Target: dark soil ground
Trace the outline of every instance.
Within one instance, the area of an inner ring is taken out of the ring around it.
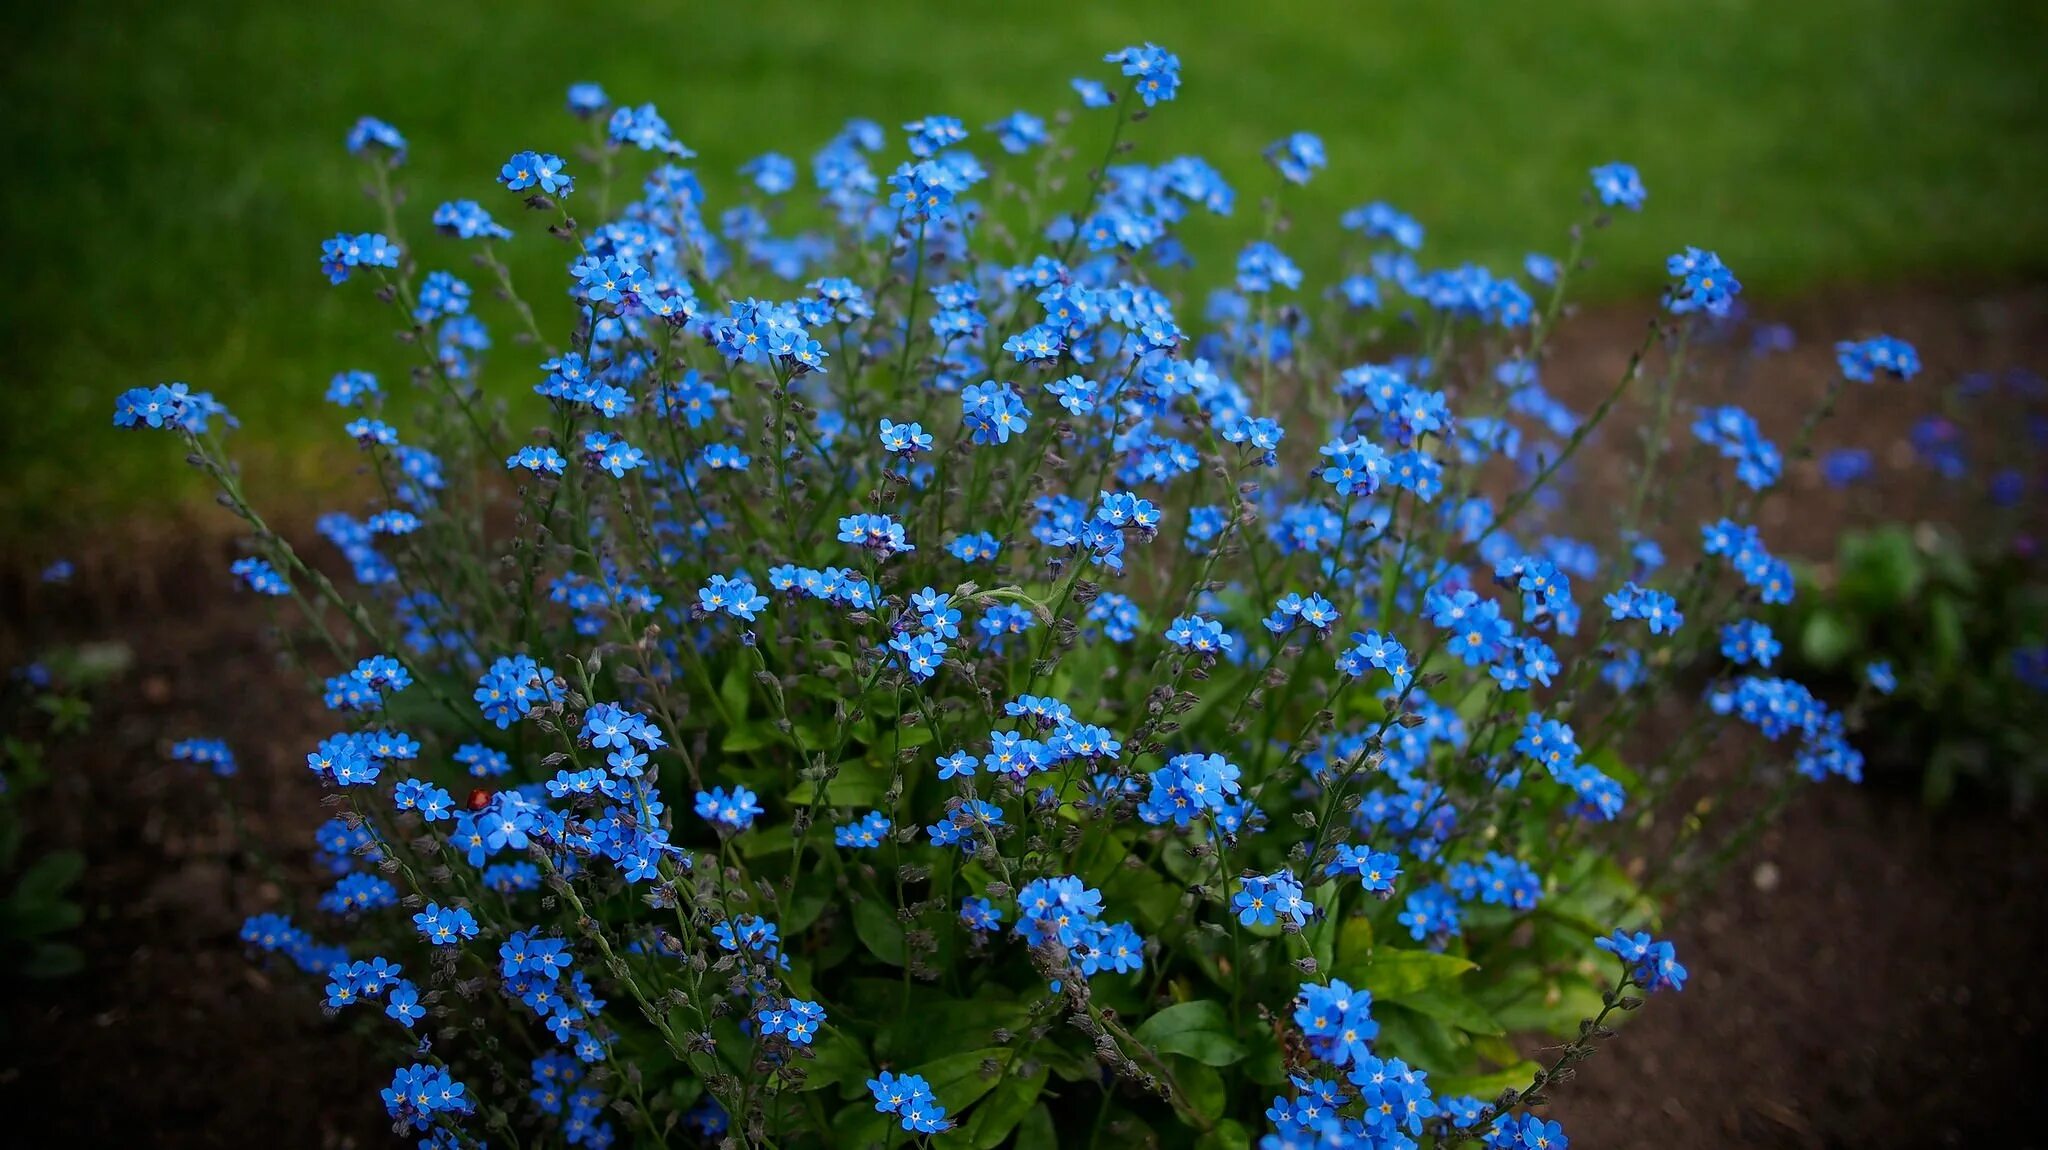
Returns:
[[[223,587],[230,542],[201,530],[155,527],[112,540],[62,540],[81,568],[72,587],[44,589],[19,576],[0,580],[0,658],[11,666],[48,643],[118,638],[133,648],[134,666],[98,700],[94,731],[53,755],[57,780],[28,804],[37,844],[85,850],[85,973],[50,983],[9,982],[0,993],[0,1110],[32,1134],[18,1145],[244,1146],[391,1146],[374,1094],[389,1070],[362,1058],[297,981],[274,983],[246,960],[233,934],[246,913],[280,907],[307,866],[311,828],[323,819],[318,789],[299,764],[320,723],[317,704],[273,658],[260,608]],[[1938,814],[1923,809],[1909,788],[1829,784],[1810,790],[1672,931],[1694,979],[1682,995],[1658,997],[1558,1095],[1554,1110],[1579,1148],[2035,1146],[2025,1099],[2038,1096],[2048,988],[2035,972],[2048,948],[2048,825],[1981,796]],[[1795,473],[1765,533],[1779,549],[1824,554],[1840,525],[1878,508],[1893,516],[1943,513],[1958,496],[1912,467],[1900,444],[1937,385],[1960,371],[2048,364],[2048,292],[2006,291],[1984,296],[1921,292],[1837,297],[1800,306],[1788,317],[1809,344],[1730,385],[1782,444],[1829,374],[1832,337],[1888,330],[1918,343],[1930,370],[1923,383],[1851,390],[1822,442],[1873,447],[1882,473],[1876,496],[1846,497],[1820,488],[1809,468]],[[1583,410],[1621,370],[1645,315],[1614,311],[1567,324],[1549,380]],[[266,853],[285,866],[282,886],[242,850],[212,784],[162,757],[169,740],[202,734],[229,739],[244,771],[224,784]],[[1634,452],[1589,455],[1594,482]]]

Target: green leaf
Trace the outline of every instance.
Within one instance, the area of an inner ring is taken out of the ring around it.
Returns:
[[[1139,922],[1147,932],[1157,932],[1175,917],[1179,910],[1184,892],[1148,866],[1137,869],[1120,868],[1101,884],[1105,905],[1128,907],[1134,911]]]
[[[1929,620],[1932,641],[1931,646],[1938,674],[1944,678],[1952,674],[1966,653],[1967,643],[1961,612],[1954,598],[1947,595],[1936,595],[1929,606]]]
[[[836,893],[831,874],[820,866],[811,870],[799,880],[793,892],[789,909],[780,927],[791,937],[799,936],[817,921]],[[786,829],[780,837],[787,837]]]
[[[1361,913],[1343,919],[1339,927],[1333,967],[1338,968],[1362,967],[1369,961],[1374,944],[1374,932],[1370,919]]]
[[[778,737],[773,728],[764,723],[754,723],[741,726],[737,726],[727,731],[720,743],[720,750],[725,753],[740,754],[765,748],[776,742]]]
[[[1822,608],[1816,610],[1807,620],[1800,636],[1801,649],[1806,659],[1823,668],[1833,668],[1845,661],[1860,644],[1856,626],[1850,619],[1835,612]]]
[[[1288,1072],[1281,1047],[1269,1031],[1252,1036],[1253,1051],[1244,1064],[1242,1072],[1249,1080],[1263,1086],[1277,1087],[1287,1080]]]
[[[1018,1128],[1018,1135],[1014,1150],[1058,1150],[1057,1134],[1050,1111],[1041,1101],[1033,1106],[1026,1114]]]
[[[720,685],[719,694],[726,720],[736,727],[745,722],[751,693],[750,686],[751,675],[740,663],[735,662],[727,671]]]
[[[1195,1150],[1247,1150],[1251,1144],[1248,1130],[1235,1119],[1224,1119],[1197,1140]]]
[[[814,1044],[815,1057],[807,1062],[808,1072],[801,1089],[805,1091],[816,1090],[849,1081],[864,1081],[870,1074],[870,1061],[857,1039],[838,1027],[831,1027],[816,1038]]]
[[[775,854],[788,855],[792,850],[793,838],[785,824],[771,828],[765,825],[757,826],[735,837],[732,841],[733,846],[743,858],[752,859]],[[791,929],[791,936],[795,935],[798,931]]]
[[[842,767],[841,771],[825,784],[824,805],[852,807],[874,806],[886,790],[890,780],[874,768],[862,765]],[[817,798],[817,784],[811,780],[800,780],[785,796],[785,801],[793,805],[812,806]]]
[[[1922,780],[1922,799],[1928,807],[1942,807],[1953,798],[1959,779],[1958,769],[1962,756],[1953,744],[1944,743],[1936,747],[1930,756]]]
[[[1129,867],[1124,861],[1131,857],[1129,838],[1123,835],[1106,835],[1097,840],[1077,862],[1077,872],[1085,876],[1090,884],[1100,888],[1106,905],[1132,908],[1145,932],[1159,931],[1178,914],[1184,890],[1149,866]]]
[[[1212,1122],[1221,1117],[1228,1103],[1228,1092],[1220,1073],[1211,1067],[1187,1058],[1174,1058],[1171,1064],[1174,1077],[1182,1092],[1183,1099],[1195,1113]],[[1176,1109],[1176,1115],[1186,1122],[1188,1117]]]
[[[1535,1062],[1521,1061],[1501,1070],[1477,1075],[1453,1075],[1433,1077],[1429,1084],[1439,1097],[1458,1096],[1473,1096],[1487,1103],[1494,1100],[1506,1089],[1526,1090],[1540,1068]]]
[[[915,748],[933,742],[936,737],[930,727],[919,726],[908,728],[898,727],[889,745],[899,750]]]
[[[667,1091],[674,1108],[680,1111],[688,1111],[704,1093],[703,1082],[693,1077],[682,1077],[674,1080]]]
[[[1213,1000],[1202,999],[1171,1006],[1150,1017],[1134,1032],[1134,1036],[1161,1053],[1183,1054],[1210,1066],[1226,1066],[1242,1060],[1247,1050],[1233,1035],[1229,1020],[1222,1006]]]
[[[905,962],[904,928],[897,920],[895,914],[881,903],[872,899],[865,899],[854,904],[852,914],[856,933],[862,942],[875,957],[888,964],[900,966]]]
[[[1455,1035],[1439,1021],[1397,1005],[1389,1004],[1382,1009],[1376,1003],[1375,1018],[1381,1024],[1377,1046],[1391,1051],[1432,1074],[1446,1074],[1469,1065],[1469,1054],[1459,1043]]]
[[[1342,921],[1334,914],[1325,914],[1303,932],[1304,939],[1321,972],[1326,972],[1334,968],[1337,942]],[[1335,908],[1338,904],[1337,882],[1331,881],[1323,884],[1312,893],[1311,902],[1315,907]]]
[[[38,946],[20,968],[22,974],[32,978],[45,979],[65,977],[76,973],[84,968],[84,955],[78,947],[63,943],[46,943]]]
[[[1033,1052],[1033,1056],[1044,1060],[1054,1075],[1064,1082],[1096,1084],[1100,1082],[1100,1064],[1089,1050],[1084,1052],[1054,1041],[1046,1040]]]
[[[1348,963],[1339,970],[1342,975],[1378,998],[1396,999],[1403,995],[1414,993],[1435,984],[1449,982],[1476,968],[1475,964],[1461,957],[1417,949],[1375,947],[1369,953],[1369,960],[1361,966]]]
[[[1012,1053],[1008,1048],[988,1047],[953,1055],[922,1064],[913,1071],[926,1079],[933,1093],[950,1113],[959,1113],[995,1089],[1000,1077],[983,1073],[984,1064],[993,1061],[1000,1067]]]
[[[871,1104],[855,1102],[841,1107],[832,1120],[832,1142],[841,1150],[880,1150],[894,1132],[896,1120],[893,1116],[876,1111]]]
[[[31,939],[72,929],[82,923],[83,911],[77,904],[60,898],[33,900],[17,898],[0,907],[0,936],[18,940]]]
[[[1047,1070],[1042,1065],[1034,1075],[1027,1077],[1012,1076],[1002,1079],[988,1096],[971,1113],[966,1129],[967,1142],[976,1150],[991,1150],[1005,1140],[1035,1106],[1047,1080]]]
[[[1389,996],[1384,1000],[1403,1006],[1467,1032],[1492,1036],[1504,1034],[1506,1029],[1478,1002],[1447,984],[1435,984],[1403,995]]]
[[[86,864],[83,855],[74,850],[58,850],[45,855],[34,863],[18,882],[15,893],[15,899],[39,903],[57,900],[81,875]]]
[[[1476,998],[1506,1030],[1518,1032],[1540,1031],[1560,1036],[1574,1035],[1581,1020],[1597,1015],[1603,1004],[1600,988],[1585,976],[1574,973],[1547,975],[1535,969],[1522,968],[1504,977],[1497,983],[1476,991]]]

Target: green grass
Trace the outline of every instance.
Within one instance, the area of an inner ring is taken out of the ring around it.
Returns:
[[[339,139],[358,113],[383,115],[411,138],[412,234],[425,259],[468,270],[452,246],[421,237],[431,204],[463,194],[519,216],[490,180],[505,154],[528,145],[569,153],[578,129],[559,110],[570,81],[599,79],[616,98],[657,101],[718,195],[741,160],[770,147],[803,156],[851,114],[897,123],[933,111],[981,124],[1013,108],[1068,105],[1068,76],[1105,73],[1101,52],[1150,37],[1179,52],[1187,80],[1181,97],[1136,132],[1143,158],[1202,152],[1244,189],[1260,188],[1258,149],[1287,130],[1315,130],[1330,144],[1331,167],[1293,203],[1297,246],[1312,272],[1325,267],[1313,243],[1351,203],[1385,197],[1426,222],[1433,259],[1517,260],[1526,249],[1557,250],[1591,164],[1620,157],[1639,165],[1651,190],[1650,211],[1603,236],[1592,290],[1609,296],[1653,289],[1663,253],[1688,242],[1716,248],[1757,293],[1784,294],[1826,281],[2026,274],[2048,265],[2048,131],[2038,70],[2048,55],[2048,10],[2025,0],[1560,0],[1531,6],[1484,0],[1320,0],[1248,6],[1195,0],[1119,5],[738,2],[583,5],[374,0],[338,5],[250,0],[126,2],[10,9],[4,33],[6,332],[0,419],[11,475],[0,504],[7,531],[130,511],[183,487],[171,445],[118,438],[105,426],[111,397],[123,387],[175,378],[215,391],[245,418],[244,448],[271,479],[315,480],[323,457],[305,448],[339,436],[316,396],[334,369],[364,366],[396,378],[404,361],[366,289],[329,289],[313,267],[320,238],[374,221]],[[517,269],[531,290],[552,289],[561,249],[535,239]],[[1215,255],[1237,239],[1215,228],[1199,250]]]

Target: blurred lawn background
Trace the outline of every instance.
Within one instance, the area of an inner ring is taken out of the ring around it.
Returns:
[[[195,490],[171,442],[122,439],[107,426],[112,397],[126,387],[180,378],[215,393],[244,418],[241,444],[259,499],[280,500],[278,485],[331,486],[341,432],[318,398],[334,370],[365,367],[398,384],[408,361],[366,286],[329,287],[315,268],[321,238],[375,225],[341,137],[361,113],[392,120],[410,139],[408,239],[423,261],[481,283],[459,248],[429,235],[425,217],[440,199],[476,197],[519,231],[537,232],[492,180],[506,154],[529,147],[570,155],[585,131],[561,111],[571,81],[599,80],[616,101],[654,101],[690,147],[717,208],[730,203],[740,162],[770,148],[803,158],[854,114],[896,125],[927,112],[959,115],[973,129],[1011,110],[1073,107],[1069,76],[1110,76],[1101,53],[1150,38],[1181,55],[1183,94],[1137,131],[1140,160],[1200,152],[1241,188],[1237,230],[1214,229],[1196,251],[1215,262],[1241,241],[1261,188],[1259,149],[1288,130],[1314,130],[1329,144],[1331,167],[1291,202],[1302,225],[1328,230],[1344,207],[1383,197],[1429,227],[1428,259],[1515,265],[1526,250],[1559,251],[1591,165],[1618,158],[1638,165],[1651,191],[1649,212],[1604,235],[1589,287],[1599,297],[1651,293],[1662,280],[1661,256],[1687,242],[1717,249],[1756,294],[1781,296],[1829,283],[2010,278],[2048,270],[2048,6],[2034,0],[1314,0],[1250,5],[1192,0],[1074,5],[772,0],[613,4],[361,0],[332,4],[262,0],[100,0],[9,8],[4,25],[5,299],[0,421],[9,477],[0,491],[0,540],[142,511]],[[563,249],[535,233],[516,246],[515,270],[530,299],[558,288]],[[489,378],[515,390],[520,348],[504,344]],[[1331,270],[1318,245],[1298,230],[1292,246],[1312,274]]]

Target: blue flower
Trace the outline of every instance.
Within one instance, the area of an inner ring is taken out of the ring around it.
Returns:
[[[672,137],[668,124],[652,103],[637,106],[616,108],[607,124],[607,135],[611,143],[618,145],[630,144],[644,151],[660,152],[678,159],[689,159],[695,154]]]
[[[986,130],[995,133],[1002,148],[1010,154],[1021,155],[1048,142],[1044,121],[1039,117],[1023,111],[1017,111],[1002,119],[986,126]]]
[[[1320,468],[1321,477],[1335,488],[1338,494],[1347,497],[1374,494],[1391,469],[1385,451],[1362,438],[1352,441],[1336,440],[1322,447],[1319,452],[1329,461]]]
[[[1457,899],[1441,885],[1421,889],[1410,895],[1396,921],[1408,928],[1414,941],[1428,941],[1438,947],[1447,939],[1461,934],[1461,914]]]
[[[507,470],[524,469],[540,475],[559,477],[565,472],[567,462],[562,455],[551,446],[525,446],[506,459]]]
[[[388,992],[386,1014],[410,1029],[425,1015],[425,1008],[419,1004],[417,988],[410,981],[401,981]]]
[[[1592,169],[1591,176],[1594,190],[1601,204],[1611,207],[1624,207],[1639,212],[1648,194],[1636,169],[1626,164],[1615,162]]]
[[[473,200],[457,200],[441,203],[434,212],[430,221],[434,227],[445,234],[464,239],[509,239],[513,233],[494,221],[486,209]]]
[[[592,431],[586,434],[583,443],[586,460],[597,470],[609,472],[614,478],[623,479],[626,472],[643,466],[648,460],[643,451],[605,433]]]
[[[1135,90],[1147,107],[1173,99],[1180,83],[1178,56],[1147,42],[1144,46],[1127,47],[1104,56],[1105,62],[1120,64],[1124,75],[1135,78]],[[1083,91],[1084,103],[1089,93]]]
[[[1265,156],[1288,182],[1304,186],[1316,170],[1326,167],[1327,161],[1322,141],[1314,135],[1306,132],[1296,132],[1268,146],[1265,151]]]
[[[559,156],[531,151],[516,152],[502,167],[498,179],[511,191],[523,191],[534,187],[548,196],[567,196],[573,189],[573,178],[564,171],[564,163]]]
[[[1315,910],[1305,901],[1303,888],[1288,871],[1280,871],[1266,876],[1248,876],[1240,880],[1239,891],[1233,896],[1232,905],[1240,922],[1247,926],[1273,925],[1283,918],[1289,925],[1300,927]]]
[[[388,1115],[401,1124],[421,1133],[433,1127],[435,1114],[466,1115],[474,1109],[474,1102],[467,1096],[465,1085],[452,1079],[446,1070],[426,1064],[416,1063],[396,1071],[390,1086],[381,1091]]]
[[[1395,692],[1405,692],[1413,681],[1414,669],[1407,651],[1399,642],[1376,631],[1352,634],[1353,646],[1336,658],[1336,668],[1351,678],[1363,678],[1372,667],[1389,673]]]
[[[567,92],[567,107],[570,112],[580,117],[588,117],[599,113],[609,105],[609,100],[601,85],[588,82],[580,82],[570,85]]]
[[[755,621],[758,612],[767,606],[767,598],[759,593],[753,583],[742,574],[729,577],[714,574],[707,585],[698,591],[698,606],[706,614],[721,612],[746,621]]]
[[[755,794],[743,786],[735,785],[728,796],[724,787],[713,788],[710,792],[698,791],[695,797],[695,811],[701,817],[717,826],[737,832],[747,830],[764,810],[757,803]]]
[[[1239,290],[1249,293],[1265,293],[1281,289],[1290,290],[1298,289],[1302,282],[1302,274],[1298,266],[1274,245],[1264,241],[1256,241],[1247,246],[1238,257],[1236,282]]]
[[[1767,668],[1783,648],[1767,625],[1758,621],[1744,619],[1725,624],[1721,631],[1723,655],[1740,666],[1753,663]]]
[[[399,250],[387,237],[378,233],[339,233],[334,237],[322,243],[320,267],[334,285],[347,282],[353,269],[363,267],[397,268]]]
[[[468,909],[460,907],[443,908],[438,903],[429,902],[423,910],[413,915],[412,920],[419,933],[435,946],[454,946],[465,940],[476,938],[479,926]]]
[[[1506,1113],[1495,1118],[1485,1140],[1489,1150],[1567,1150],[1569,1142],[1559,1123],[1526,1113]]]
[[[933,436],[924,432],[920,424],[914,422],[905,424],[895,424],[886,418],[882,418],[879,425],[879,441],[886,451],[908,457],[932,448],[934,441]]]
[[[1541,894],[1542,881],[1532,868],[1522,861],[1498,852],[1488,852],[1482,862],[1461,861],[1453,864],[1446,872],[1446,880],[1451,890],[1462,900],[1474,900],[1521,910],[1535,909]]]
[[[913,155],[928,159],[940,152],[964,141],[969,135],[960,120],[949,116],[933,115],[902,125],[907,134],[906,144]]]
[[[354,735],[338,734],[322,741],[316,750],[306,756],[307,766],[317,774],[339,786],[367,786],[375,783],[380,772],[379,766],[358,743]]]
[[[751,178],[759,190],[770,196],[781,196],[796,186],[797,169],[794,161],[779,153],[769,152],[748,161],[740,167],[740,173]]]
[[[823,1007],[814,1002],[792,999],[783,1007],[773,1007],[764,1003],[757,1013],[763,1036],[781,1036],[792,1045],[806,1046],[811,1045],[826,1016]]]
[[[1617,591],[1609,594],[1604,600],[1615,620],[1643,619],[1652,634],[1674,633],[1683,622],[1683,616],[1678,610],[1676,600],[1664,592],[1643,588],[1630,581]]]
[[[1410,251],[1419,250],[1424,242],[1425,232],[1421,224],[1388,204],[1375,202],[1352,209],[1343,214],[1339,224],[1346,229],[1360,232],[1372,238],[1389,239],[1401,247]]]
[[[277,596],[289,595],[291,591],[290,584],[267,562],[259,558],[247,557],[234,561],[230,566],[230,572],[239,578],[252,590],[264,595]]]
[[[1165,632],[1165,637],[1169,643],[1201,654],[1214,655],[1228,651],[1235,642],[1233,637],[1225,633],[1221,622],[1198,615],[1176,617]]]
[[[1689,247],[1667,260],[1667,270],[1677,281],[1668,298],[1668,307],[1675,315],[1702,311],[1715,316],[1727,316],[1742,286],[1715,253]]]
[[[1061,329],[1051,324],[1039,324],[1006,339],[1002,348],[1011,354],[1017,363],[1044,363],[1058,360],[1067,349]]]
[[[377,118],[364,116],[353,125],[346,138],[346,148],[352,154],[361,155],[378,151],[386,152],[393,166],[403,162],[407,148],[406,141],[395,127]]]
[[[878,849],[882,841],[892,830],[891,820],[879,811],[871,811],[856,823],[835,827],[835,842],[837,846],[855,849]]]
[[[1645,932],[1630,933],[1619,929],[1610,935],[1594,940],[1597,947],[1617,955],[1630,969],[1630,977],[1648,992],[1664,989],[1682,990],[1687,974],[1686,968],[1677,962],[1673,945],[1665,941],[1655,941]]]
[[[1009,385],[990,380],[983,384],[966,387],[961,394],[963,420],[976,444],[1007,443],[1012,435],[1028,431],[1031,414],[1025,407],[1020,396]]]
[[[1355,847],[1348,844],[1338,844],[1334,858],[1325,868],[1326,876],[1333,877],[1348,874],[1357,876],[1366,892],[1386,897],[1393,892],[1395,880],[1402,874],[1399,857],[1391,853],[1374,851],[1369,847]]]
[[[1716,448],[1723,457],[1737,462],[1736,477],[1753,490],[1763,490],[1776,482],[1782,471],[1783,461],[1777,447],[1761,436],[1754,419],[1738,406],[1704,408],[1691,429],[1698,440]]]
[[[911,218],[932,221],[944,220],[951,215],[956,196],[968,189],[968,183],[949,166],[927,160],[915,163],[904,162],[886,181],[894,191],[890,202]]]
[[[1821,458],[1822,475],[1830,486],[1839,488],[1851,486],[1869,478],[1875,471],[1873,454],[1867,449],[1855,448],[1832,449]]]
[[[962,921],[969,929],[979,932],[990,932],[999,929],[1002,919],[1002,912],[987,899],[973,896],[963,899],[959,914]]]
[[[1114,101],[1114,96],[1106,87],[1098,82],[1082,78],[1075,78],[1070,81],[1070,85],[1081,99],[1084,107],[1091,108],[1109,107]]]
[[[1856,382],[1870,382],[1881,372],[1901,381],[1912,379],[1920,371],[1920,361],[1915,348],[1905,341],[1888,336],[1879,336],[1861,342],[1845,341],[1837,344],[1838,365],[1844,378]]]
[[[237,773],[236,757],[223,739],[183,739],[171,746],[169,754],[172,759],[207,766],[216,776],[229,777]]]
[[[1302,984],[1292,1015],[1317,1057],[1341,1067],[1370,1057],[1369,1043],[1379,1034],[1379,1025],[1371,1016],[1372,996],[1368,991],[1356,990],[1342,980],[1332,980],[1328,985]]]
[[[863,513],[839,519],[838,541],[852,543],[874,552],[879,559],[886,559],[894,555],[916,551],[915,546],[907,542],[903,526],[889,516]]]
[[[942,781],[956,777],[976,775],[980,759],[968,751],[961,749],[938,758],[937,763],[940,769],[937,777]]]
[[[895,1075],[888,1071],[882,1071],[877,1078],[868,1080],[867,1085],[878,1112],[897,1116],[904,1131],[923,1134],[942,1132],[950,1127],[946,1109],[938,1103],[925,1079],[915,1074]]]

